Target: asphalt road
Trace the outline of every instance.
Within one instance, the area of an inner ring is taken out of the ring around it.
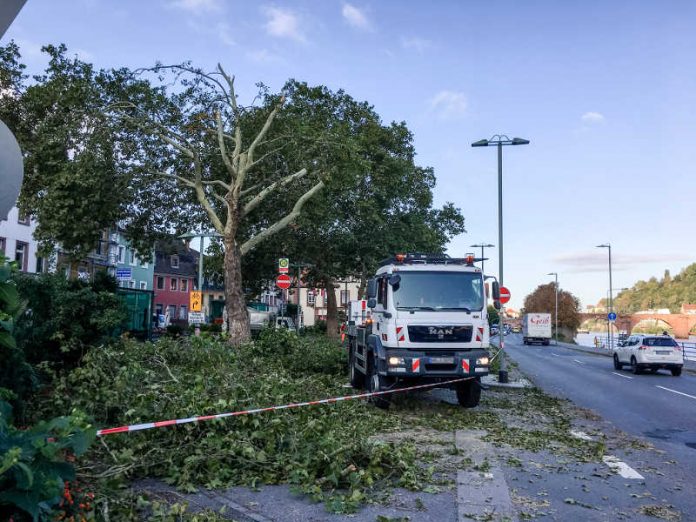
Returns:
[[[523,346],[521,334],[512,334],[506,337],[505,348],[511,358],[518,363],[521,370],[533,379],[535,384],[547,392],[569,399],[579,406],[594,410],[622,430],[632,435],[644,438],[676,460],[683,466],[682,470],[696,482],[696,376],[685,372],[679,377],[673,377],[667,370],[661,370],[656,374],[633,375],[628,371],[615,371],[610,358],[580,352],[560,346]]]

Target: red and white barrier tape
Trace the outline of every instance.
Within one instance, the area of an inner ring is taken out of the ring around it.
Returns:
[[[398,388],[376,392],[372,392],[306,402],[292,403],[283,405],[217,414],[138,424],[98,430],[96,436],[104,436],[118,433],[140,431],[168,426],[185,424],[205,421],[272,411],[291,409],[322,404],[330,404],[342,401],[367,398],[376,396],[447,385],[472,379],[475,377],[465,377],[448,381],[414,386],[403,388]]]

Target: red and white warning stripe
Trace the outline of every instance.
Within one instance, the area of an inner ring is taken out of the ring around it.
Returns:
[[[404,388],[398,388],[376,392],[372,392],[305,402],[293,403],[283,405],[210,415],[193,417],[123,426],[98,430],[96,436],[104,436],[118,433],[139,431],[169,426],[185,424],[245,415],[249,415],[258,413],[291,409],[322,404],[330,404],[342,401],[367,398],[377,396],[447,385],[471,379],[474,377],[466,377],[443,382],[412,386]]]

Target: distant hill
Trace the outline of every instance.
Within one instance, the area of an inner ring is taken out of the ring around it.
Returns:
[[[650,309],[667,308],[673,313],[680,313],[682,303],[696,303],[696,262],[686,267],[677,275],[673,277],[666,270],[661,281],[654,277],[646,281],[639,281],[630,289],[622,292],[614,299],[614,309],[620,312],[629,313]]]

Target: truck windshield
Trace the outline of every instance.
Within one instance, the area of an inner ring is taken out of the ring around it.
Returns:
[[[482,311],[484,303],[482,278],[480,274],[463,272],[440,272],[400,271],[401,280],[398,286],[394,287],[394,301],[397,309],[436,310],[452,310]]]

